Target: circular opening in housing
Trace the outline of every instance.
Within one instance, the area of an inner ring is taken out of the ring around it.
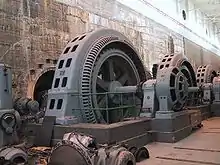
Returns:
[[[14,158],[13,162],[17,164],[25,163],[25,159],[21,156]]]
[[[47,97],[47,92],[50,88],[51,90],[54,75],[55,71],[54,70],[50,70],[46,72],[40,76],[35,85],[34,92],[34,100],[38,101],[39,104],[42,109],[45,105],[46,107]]]

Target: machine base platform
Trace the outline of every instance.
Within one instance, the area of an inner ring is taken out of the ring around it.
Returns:
[[[54,145],[63,138],[64,133],[72,132],[74,131],[91,135],[95,137],[98,143],[103,144],[107,144],[109,145],[117,143],[123,143],[123,142],[129,145],[134,146],[140,147],[149,143],[153,141],[152,133],[150,132],[151,128],[151,123],[150,125],[151,120],[147,118],[142,118],[138,119],[132,120],[107,125],[103,124],[88,124],[84,123],[76,124],[69,126],[55,125],[53,129],[52,141],[52,145]],[[36,135],[37,131],[41,128],[41,124],[28,124],[25,131],[25,134],[33,140]]]
[[[173,143],[178,141],[190,135],[192,131],[193,127],[201,126],[201,110],[192,110],[162,114],[157,113],[155,119],[141,118],[133,120],[133,119],[122,122],[106,125],[108,124],[89,124],[85,123],[75,124],[70,126],[56,125],[53,127],[52,136],[51,145],[54,145],[63,138],[63,134],[71,132],[78,132],[83,133],[94,136],[99,144],[106,144],[110,145],[118,143],[125,143],[132,146],[140,147],[154,141],[158,142],[162,142]],[[25,135],[31,138],[34,142],[34,139],[41,128],[41,124],[32,124],[27,124],[25,131]]]
[[[201,106],[189,107],[188,108],[193,110],[200,109],[202,117],[202,120],[205,120],[211,117],[211,106],[209,105],[199,105]]]
[[[182,139],[183,139],[191,134],[193,128],[198,126],[201,125],[201,114],[200,110],[196,109],[198,110],[191,110],[180,112],[174,112],[163,114],[159,113],[159,111],[156,115],[156,119],[152,120],[152,131],[154,135],[155,139],[155,141],[159,142],[174,143]]]
[[[220,102],[213,102],[215,103],[211,104],[211,110],[212,116],[216,117],[220,117]]]

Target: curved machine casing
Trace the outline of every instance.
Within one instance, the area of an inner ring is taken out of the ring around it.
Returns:
[[[114,30],[108,29],[99,29],[76,37],[67,44],[58,61],[55,72],[52,88],[48,93],[48,102],[45,117],[56,116],[56,124],[64,124],[61,126],[54,125],[59,128],[54,130],[54,137],[60,137],[60,129],[66,130],[68,126],[64,126],[67,124],[80,123],[73,126],[75,128],[80,130],[82,126],[86,133],[94,132],[93,136],[99,137],[101,129],[103,134],[109,135],[107,138],[103,136],[105,142],[114,139],[118,141],[140,136],[148,136],[148,131],[156,132],[158,139],[155,141],[173,142],[188,136],[191,132],[192,128],[191,115],[199,113],[198,107],[195,111],[190,112],[184,109],[186,105],[194,105],[193,99],[198,95],[194,94],[200,89],[197,85],[195,73],[187,58],[181,54],[172,54],[166,55],[158,65],[156,79],[152,79],[146,73],[143,63],[132,45],[124,35]],[[117,97],[119,93],[126,93],[126,97],[122,98],[124,104],[117,106],[116,110],[122,109],[131,102],[128,94],[131,93],[135,95],[135,99],[141,102],[140,106],[130,109],[138,114],[135,121],[133,115],[127,125],[124,116],[119,116],[117,112],[113,112],[112,119],[117,122],[121,122],[116,125],[106,125],[102,120],[103,116],[102,107],[95,106],[99,99],[102,104],[103,99],[95,98],[94,95],[100,95],[103,91],[106,95],[110,94],[110,98],[103,101],[110,101],[110,108],[103,109],[110,111],[113,105],[120,102],[120,97]],[[115,63],[120,62],[116,72],[110,67],[106,69],[104,63],[113,57],[121,57],[113,59]],[[124,85],[120,79],[120,75],[117,71],[124,67],[128,76],[132,80],[126,79]],[[98,77],[100,76],[107,77],[105,73],[101,74],[98,73],[107,71],[111,73],[107,79]],[[129,64],[128,69],[120,60],[122,59]],[[202,120],[196,119],[194,125],[200,124]],[[104,90],[97,91],[97,84]],[[110,78],[118,75],[119,79],[112,79]],[[152,118],[138,118],[141,116],[147,116]],[[87,124],[83,123],[99,123],[99,125]],[[108,80],[110,82],[106,88],[105,84]],[[136,131],[135,127],[138,127],[139,132]],[[124,130],[118,129],[123,126]],[[100,79],[105,81],[100,83]],[[136,121],[138,124],[131,123]],[[103,66],[103,70],[99,69]]]
[[[48,116],[57,116],[57,122],[62,124],[70,122],[71,123],[83,122],[84,123],[96,123],[100,121],[102,117],[99,110],[94,110],[94,103],[91,96],[95,94],[92,85],[93,76],[95,64],[96,61],[99,57],[100,53],[110,49],[115,48],[128,54],[129,58],[131,58],[136,67],[138,78],[137,76],[137,81],[141,81],[146,80],[146,74],[144,66],[141,61],[132,45],[126,37],[120,33],[114,30],[108,29],[100,29],[95,31],[87,33],[77,37],[68,43],[66,47],[62,53],[58,61],[55,72],[52,88],[48,94],[48,102],[47,109],[45,115]]]

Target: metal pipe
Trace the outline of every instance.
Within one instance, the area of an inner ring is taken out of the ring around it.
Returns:
[[[198,87],[188,87],[188,92],[198,92],[200,88]]]
[[[137,90],[137,86],[123,86],[121,87],[116,87],[114,91],[114,92],[123,93],[130,93],[138,91]],[[198,87],[188,87],[188,92],[198,92],[200,88]]]
[[[121,87],[117,87],[115,88],[115,92],[122,93],[130,93],[138,91],[137,90],[137,86],[123,86]]]

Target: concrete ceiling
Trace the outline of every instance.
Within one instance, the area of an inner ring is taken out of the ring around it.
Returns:
[[[205,13],[209,20],[216,24],[220,30],[220,0],[193,0],[195,5],[196,5],[196,8],[203,12],[204,13]]]

